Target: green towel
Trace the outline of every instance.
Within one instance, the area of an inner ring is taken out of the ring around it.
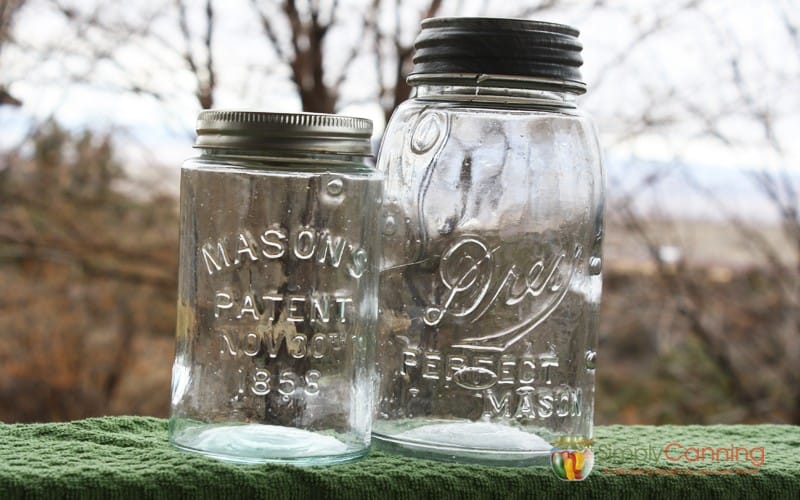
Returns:
[[[595,469],[584,482],[563,482],[546,467],[509,468],[450,464],[402,457],[374,451],[360,461],[337,466],[304,468],[276,465],[245,466],[229,464],[175,450],[167,442],[166,420],[142,417],[109,417],[65,423],[0,425],[0,498],[222,498],[317,499],[332,498],[423,499],[516,499],[576,497],[583,498],[800,498],[800,427],[773,425],[743,426],[608,426],[596,428]],[[741,448],[736,462],[718,448],[728,449]],[[700,448],[714,448],[717,460],[713,460],[708,449],[703,460],[697,460]]]

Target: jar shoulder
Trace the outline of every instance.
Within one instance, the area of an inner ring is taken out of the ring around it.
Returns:
[[[477,117],[501,117],[506,116],[517,119],[543,120],[547,119],[560,120],[573,120],[593,125],[593,120],[590,114],[578,106],[541,105],[531,104],[527,105],[493,100],[455,100],[412,98],[403,102],[396,108],[387,125],[387,131],[394,126],[408,123],[410,118],[428,111],[439,111],[457,115],[473,115]]]
[[[203,155],[185,159],[181,166],[182,171],[190,171],[214,173],[227,173],[275,176],[314,176],[327,173],[345,175],[354,177],[381,178],[383,174],[374,168],[370,162],[332,161],[324,161],[304,159],[302,160],[292,159],[248,157],[219,157]]]

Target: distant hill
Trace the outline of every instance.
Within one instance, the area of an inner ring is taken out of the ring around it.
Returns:
[[[622,159],[610,157],[606,159],[607,181],[607,196],[610,202],[619,202],[632,195],[634,200],[633,207],[642,214],[660,215],[701,220],[725,221],[730,213],[747,220],[770,223],[778,223],[778,214],[770,201],[758,186],[754,176],[760,171],[756,168],[742,168],[673,162],[663,162],[644,159],[628,158]],[[789,171],[786,176],[796,190],[800,190],[800,171]]]

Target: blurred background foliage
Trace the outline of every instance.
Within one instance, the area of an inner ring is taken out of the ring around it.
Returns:
[[[111,138],[86,132],[72,133],[51,122],[43,124],[30,139],[30,152],[6,158],[8,164],[0,177],[0,326],[0,421],[62,420],[109,413],[165,414],[166,388],[172,343],[168,341],[175,319],[177,204],[173,196],[135,196],[120,189],[127,177],[115,156]]]
[[[548,0],[512,2],[417,0],[285,0],[225,2],[205,1],[70,2],[59,0],[0,0],[0,127],[5,128],[0,147],[0,421],[51,421],[111,414],[167,415],[174,340],[178,222],[174,169],[156,156],[130,154],[131,133],[120,124],[64,125],[57,112],[25,115],[49,86],[81,86],[84,99],[139,99],[146,110],[162,110],[164,119],[190,123],[198,110],[232,102],[254,107],[266,106],[246,88],[285,96],[285,108],[320,112],[349,111],[382,121],[410,94],[405,81],[419,19],[437,15],[482,15],[542,18],[581,25],[595,18],[626,18],[627,36],[608,30],[603,63],[589,69],[589,108],[597,118],[610,163],[607,238],[596,401],[596,423],[681,423],[800,422],[800,279],[800,232],[795,132],[786,135],[784,116],[800,116],[800,100],[774,92],[800,88],[800,6],[790,1],[770,0],[762,6],[778,27],[771,42],[783,46],[783,63],[776,68],[747,65],[747,53],[770,50],[771,45],[749,46],[748,37],[714,16],[732,6],[722,1],[621,2]],[[691,169],[681,162],[653,168],[635,159],[619,163],[622,152],[639,154],[656,144],[675,159],[698,138],[733,156],[745,149],[765,160],[743,175],[761,199],[750,218],[737,199],[692,182]],[[650,69],[636,51],[700,33],[714,37],[723,73],[686,73],[688,80],[652,83],[643,77]],[[256,63],[241,66],[239,81],[225,79],[230,51],[220,42],[226,9],[253,22],[253,46],[239,49],[254,54]],[[708,216],[671,214],[660,197],[702,196],[707,202]],[[707,79],[716,79],[719,100],[696,94]],[[641,82],[636,101],[619,82],[620,77]],[[689,180],[678,188],[668,182],[678,169]],[[615,85],[623,95],[615,102],[606,96]],[[158,173],[149,177],[138,175],[146,167]]]

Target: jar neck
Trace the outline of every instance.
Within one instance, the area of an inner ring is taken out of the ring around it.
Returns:
[[[248,149],[196,148],[199,152],[201,158],[225,160],[236,160],[236,159],[259,162],[304,163],[347,164],[367,164],[370,157],[324,152],[302,151],[286,151],[268,150],[270,151]]]
[[[444,80],[440,82],[429,82],[412,84],[412,97],[423,100],[459,102],[466,102],[482,105],[517,107],[551,108],[560,109],[576,109],[577,93],[566,89],[555,89],[548,85],[539,86],[527,84],[518,86],[506,84],[500,85],[496,83],[485,84],[478,81],[471,83]]]

